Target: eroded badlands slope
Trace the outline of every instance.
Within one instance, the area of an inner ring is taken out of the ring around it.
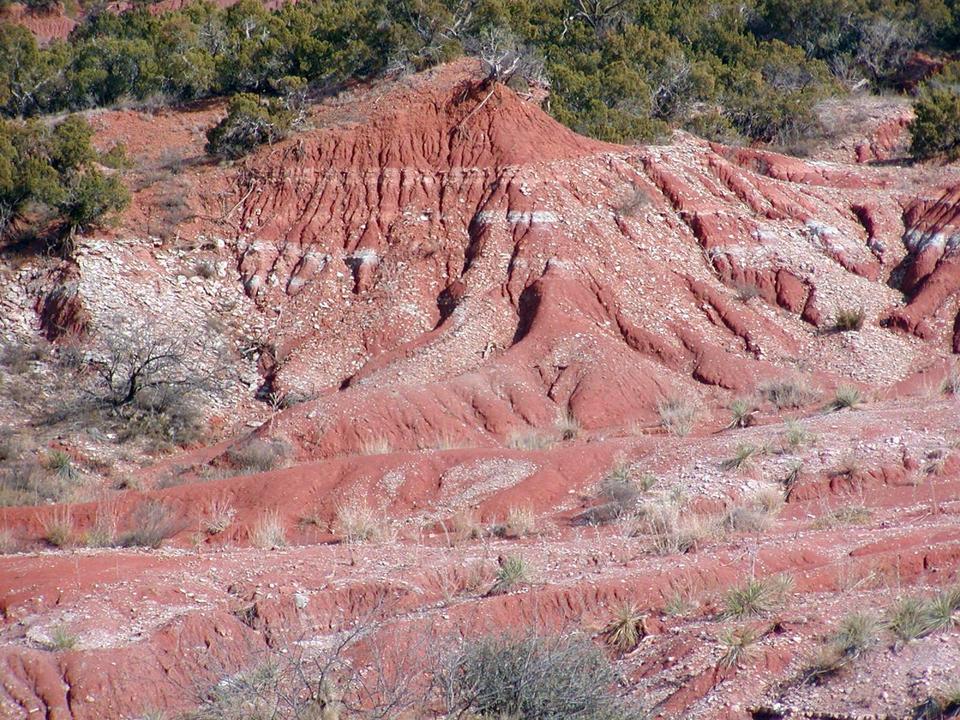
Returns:
[[[756,150],[718,146],[681,133],[659,146],[619,147],[581,138],[550,119],[534,100],[485,83],[469,61],[343,95],[314,109],[316,127],[226,169],[202,162],[202,130],[218,110],[211,106],[156,117],[124,112],[98,114],[103,145],[122,139],[136,153],[158,158],[161,139],[181,150],[186,169],[175,178],[145,183],[115,236],[87,239],[69,278],[69,301],[50,306],[51,270],[21,268],[5,296],[4,333],[25,336],[57,310],[60,324],[98,330],[140,315],[165,332],[190,332],[213,316],[226,337],[250,349],[212,412],[223,441],[188,451],[138,472],[143,487],[72,507],[70,518],[79,537],[107,508],[125,527],[147,497],[161,500],[180,522],[160,550],[43,550],[44,524],[62,508],[10,508],[0,513],[25,552],[0,558],[0,712],[12,717],[131,718],[151,708],[189,708],[201,688],[290,642],[322,645],[347,623],[377,614],[375,637],[533,626],[599,632],[617,606],[629,600],[648,615],[646,639],[619,662],[626,692],[666,717],[775,717],[815,711],[818,717],[906,717],[957,675],[960,637],[955,627],[899,647],[882,644],[827,684],[800,683],[804,666],[847,611],[867,607],[885,613],[899,594],[934,591],[956,582],[960,551],[960,423],[956,395],[942,392],[960,352],[960,170],[805,161]],[[656,478],[648,497],[704,518],[720,517],[772,487],[787,501],[763,527],[732,526],[675,553],[621,523],[585,528],[581,512],[598,503],[596,486],[617,464]],[[752,622],[759,638],[739,668],[722,663],[723,592],[745,577],[792,576],[790,601]],[[345,545],[337,508],[362,501],[396,529],[387,542]],[[469,539],[462,518],[493,527],[518,508],[533,511],[535,531],[527,537]],[[268,440],[287,448],[282,469],[236,476],[236,452]],[[500,558],[520,553],[531,566],[531,580],[518,590],[488,597]],[[148,238],[152,214],[175,191],[190,208],[165,242]],[[275,510],[290,547],[251,548],[257,521]],[[811,390],[796,407],[775,407],[768,391],[778,382]],[[738,397],[757,405],[753,427],[731,430],[728,406]],[[223,532],[204,532],[215,501],[228,502],[236,514]],[[860,390],[860,407],[831,413],[824,409],[840,387]],[[671,407],[694,412],[690,435],[669,434]],[[862,330],[834,332],[838,315],[863,308]],[[77,634],[74,650],[47,650],[55,628]],[[211,278],[186,278],[184,266],[209,261]],[[744,446],[756,451],[737,471],[728,462]],[[691,607],[673,614],[677,595]]]

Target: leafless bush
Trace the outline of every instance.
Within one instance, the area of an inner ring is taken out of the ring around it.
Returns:
[[[651,204],[651,200],[647,191],[642,187],[633,184],[624,195],[616,208],[617,214],[626,217],[631,217],[636,215],[645,207]]]
[[[515,35],[501,27],[494,27],[486,30],[477,38],[468,44],[481,60],[486,71],[488,80],[506,83],[518,76],[533,85],[547,85],[546,74],[543,62],[533,49],[522,44]]]

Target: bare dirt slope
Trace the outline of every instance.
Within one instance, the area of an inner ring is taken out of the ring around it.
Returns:
[[[466,61],[340,96],[314,108],[315,128],[224,168],[203,159],[202,133],[219,111],[217,104],[153,116],[127,111],[92,115],[104,148],[122,140],[141,166],[130,175],[136,198],[123,223],[108,235],[85,239],[74,266],[22,259],[6,268],[0,329],[6,342],[56,327],[91,335],[144,316],[155,330],[189,335],[208,325],[240,350],[226,393],[209,400],[210,442],[141,468],[126,460],[139,489],[90,496],[67,515],[76,539],[109,516],[124,530],[144,520],[137,509],[160,500],[171,522],[160,550],[47,548],[43,538],[63,507],[6,508],[0,518],[20,552],[0,557],[0,717],[131,718],[151,708],[186,709],[200,688],[293,640],[322,643],[348,623],[378,612],[377,631],[454,634],[530,626],[600,632],[618,606],[631,602],[646,615],[644,640],[618,660],[625,691],[664,717],[908,717],[960,675],[960,635],[954,623],[902,645],[887,630],[864,655],[821,682],[802,682],[813,657],[851,609],[887,614],[900,596],[933,594],[956,583],[960,554],[960,379],[960,169],[881,165],[904,123],[879,117],[862,153],[847,139],[825,160],[801,160],[759,150],[718,146],[678,132],[666,146],[620,147],[584,139],[552,121],[534,100],[483,82]],[[743,620],[725,616],[724,592],[749,578],[791,577],[780,601]],[[637,513],[596,527],[601,480],[616,468],[644,488]],[[520,554],[530,567],[529,580],[503,594],[489,595],[500,560]],[[344,508],[371,508],[382,539],[348,545]],[[264,445],[282,449],[280,467],[239,475],[237,457]],[[746,628],[755,636],[744,656],[730,664],[725,630]],[[112,450],[61,441],[80,465]],[[840,332],[837,321],[863,310],[862,329]],[[742,428],[728,428],[737,398],[748,408]],[[210,529],[218,507],[231,509],[225,528]],[[71,649],[54,647],[66,627],[77,642]],[[0,408],[15,423],[19,402],[6,399]],[[282,537],[263,538],[269,518],[282,527]]]

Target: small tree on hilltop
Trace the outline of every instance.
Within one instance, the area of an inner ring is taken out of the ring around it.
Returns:
[[[270,144],[284,138],[292,128],[303,123],[306,114],[305,97],[305,84],[301,78],[285,77],[279,83],[286,96],[263,101],[253,93],[239,93],[232,98],[228,106],[226,117],[208,131],[206,149],[209,154],[231,159],[242,157],[259,145]]]

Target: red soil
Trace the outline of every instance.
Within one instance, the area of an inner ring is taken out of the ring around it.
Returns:
[[[904,716],[958,671],[960,636],[956,629],[911,643],[900,652],[877,650],[830,685],[790,684],[826,634],[851,609],[888,606],[899,591],[935,589],[956,581],[960,558],[960,417],[956,397],[939,392],[960,351],[960,170],[800,160],[754,149],[720,147],[678,132],[668,146],[619,147],[578,137],[506,87],[482,85],[474,65],[467,61],[351,93],[315,107],[315,128],[224,168],[202,159],[202,133],[220,110],[216,105],[157,115],[108,111],[94,116],[104,148],[121,140],[144,167],[130,176],[138,192],[123,225],[82,249],[72,299],[48,311],[94,329],[139,297],[155,322],[194,323],[208,298],[230,294],[238,340],[262,333],[256,381],[220,404],[224,442],[178,455],[140,473],[144,490],[113,495],[108,508],[126,525],[145,496],[165,501],[182,529],[159,550],[42,550],[44,526],[61,508],[9,508],[0,515],[25,552],[0,558],[0,716],[119,719],[155,708],[187,708],[200,688],[292,637],[321,638],[375,610],[389,618],[382,631],[474,633],[502,627],[600,628],[626,600],[649,614],[648,637],[620,663],[632,693],[665,717],[746,718],[758,707],[844,718],[866,706],[874,716]],[[689,512],[720,512],[787,475],[797,460],[804,465],[782,511],[766,531],[731,533],[684,554],[654,555],[648,538],[628,538],[620,527],[581,528],[574,518],[595,502],[595,486],[617,461],[656,475],[655,495],[682,494]],[[759,621],[756,650],[739,669],[720,666],[721,592],[749,575],[794,577],[790,605]],[[800,379],[816,391],[805,406],[784,412],[759,399],[755,427],[727,431],[729,402],[781,378]],[[359,497],[400,528],[397,540],[378,544],[339,545],[336,510]],[[534,511],[537,536],[462,542],[445,529],[459,512],[493,525],[517,507]],[[284,467],[255,475],[234,476],[231,453],[258,439],[282,440],[289,448]],[[533,565],[535,581],[522,591],[487,597],[498,557],[517,553]],[[742,473],[720,467],[743,443],[780,448],[792,417],[816,437],[757,457]],[[155,209],[174,189],[190,210],[164,242],[143,241]],[[265,510],[277,510],[292,548],[250,548],[251,531]],[[677,438],[660,427],[664,402],[679,398],[698,409],[691,435]],[[227,264],[221,279],[176,285],[177,263],[197,257]],[[219,535],[201,532],[215,499],[237,510],[231,526]],[[823,412],[834,389],[855,385],[865,398],[859,409]],[[108,505],[103,501],[74,505],[70,519],[80,535]],[[299,402],[272,414],[251,398],[258,386]],[[43,649],[52,629],[62,624],[79,637],[75,650]],[[837,313],[862,307],[866,321],[859,332],[833,332]],[[830,512],[852,504],[866,506],[860,525],[835,525]],[[687,591],[698,605],[683,617],[663,612],[676,592]],[[577,421],[564,441],[558,423],[569,415]],[[537,435],[551,438],[541,449],[523,449]]]

